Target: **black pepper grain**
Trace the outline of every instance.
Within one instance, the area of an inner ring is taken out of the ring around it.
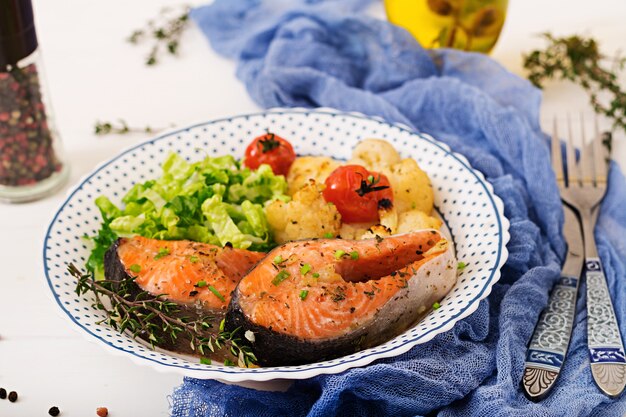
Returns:
[[[8,398],[10,402],[16,402],[18,398],[18,394],[14,391],[12,391],[8,394]]]
[[[54,406],[50,408],[48,412],[49,415],[55,417],[59,415],[60,413],[60,411],[58,407]]]
[[[7,392],[4,388],[0,388],[0,399],[6,399],[7,397]]]

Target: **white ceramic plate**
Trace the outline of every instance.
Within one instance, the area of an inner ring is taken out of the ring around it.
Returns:
[[[187,376],[206,379],[214,378],[229,381],[261,381],[279,378],[302,379],[326,373],[337,373],[353,367],[364,366],[378,359],[396,356],[452,328],[456,322],[474,312],[480,301],[490,293],[492,286],[500,277],[500,269],[507,258],[508,222],[503,213],[503,205],[481,173],[474,170],[463,156],[451,152],[447,146],[424,134],[418,134],[401,125],[391,125],[380,119],[328,109],[277,109],[270,111],[205,122],[167,133],[127,150],[100,166],[87,176],[72,190],[51,221],[46,233],[43,250],[44,269],[47,283],[60,310],[81,332],[112,351],[159,370],[171,370]],[[444,220],[454,242],[458,260],[469,264],[460,275],[456,285],[442,302],[440,308],[431,312],[411,329],[382,345],[337,359],[300,366],[247,369],[200,364],[197,359],[162,351],[153,351],[142,343],[97,322],[103,318],[103,314],[92,307],[92,299],[88,296],[77,297],[74,291],[77,281],[66,272],[67,264],[84,265],[90,250],[89,244],[82,236],[95,234],[102,222],[93,200],[103,193],[117,204],[134,183],[159,176],[161,162],[169,151],[174,150],[189,160],[199,160],[208,154],[213,156],[231,154],[241,158],[247,142],[268,129],[290,140],[298,154],[328,155],[337,158],[348,158],[353,146],[363,138],[382,138],[390,141],[403,157],[413,157],[428,174],[434,187],[436,209]]]

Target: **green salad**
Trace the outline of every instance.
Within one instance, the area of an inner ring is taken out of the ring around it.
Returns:
[[[176,153],[171,153],[162,165],[163,173],[160,178],[135,184],[122,199],[123,208],[118,207],[105,196],[98,197],[95,202],[103,216],[103,223],[96,236],[90,237],[95,245],[87,262],[87,267],[98,280],[104,277],[104,253],[118,238],[139,235],[149,238],[168,240],[190,240],[223,246],[230,242],[233,247],[261,251],[266,251],[275,246],[267,224],[263,206],[267,202],[277,200],[288,201],[286,180],[283,176],[274,174],[269,165],[262,165],[256,170],[245,168],[232,156],[209,157],[191,164]]]

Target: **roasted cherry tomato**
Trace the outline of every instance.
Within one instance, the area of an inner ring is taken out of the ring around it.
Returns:
[[[286,175],[295,159],[296,155],[291,144],[284,139],[272,133],[269,132],[254,139],[248,146],[245,153],[244,165],[252,169],[256,169],[262,164],[266,164],[270,166],[275,175]]]
[[[387,209],[392,206],[393,198],[393,193],[387,177],[379,173],[371,172],[359,165],[346,165],[335,169],[325,181],[326,187],[323,192],[324,200],[334,203],[342,217],[342,221],[349,223],[369,222],[379,220],[379,209]]]

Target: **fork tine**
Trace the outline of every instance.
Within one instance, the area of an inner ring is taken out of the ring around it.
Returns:
[[[593,186],[594,171],[593,166],[593,157],[595,154],[593,147],[586,147],[586,138],[585,131],[583,113],[580,114],[581,134],[580,155],[579,164],[581,168],[581,182],[583,186],[588,185]]]
[[[595,179],[596,187],[605,187],[607,180],[607,158],[608,154],[602,142],[603,136],[600,132],[598,118],[596,115],[594,126],[594,138],[593,143],[594,163]]]
[[[551,154],[552,168],[555,174],[558,187],[565,187],[564,168],[562,158],[562,153],[560,141],[558,136],[557,121],[555,116],[553,124],[553,132],[551,140]]]
[[[568,187],[579,186],[579,181],[578,183],[579,176],[577,173],[578,168],[576,163],[575,152],[572,139],[572,129],[571,120],[568,113],[567,119],[568,133],[566,140],[566,151],[567,175],[568,179],[567,184]]]

